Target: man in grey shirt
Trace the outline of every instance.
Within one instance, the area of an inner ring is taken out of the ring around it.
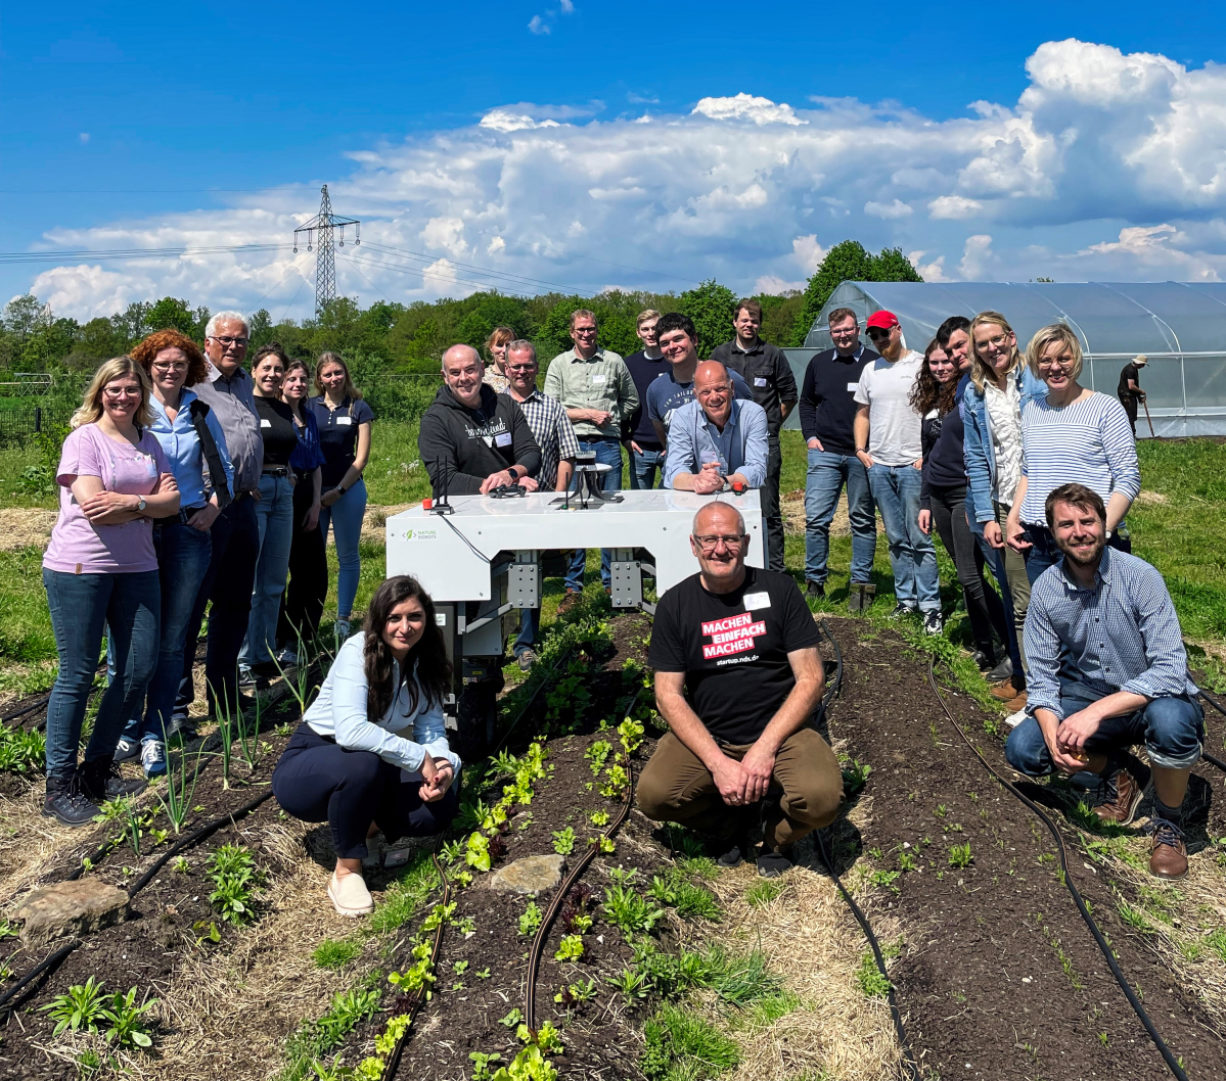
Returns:
[[[212,554],[188,624],[184,653],[184,668],[173,716],[180,731],[186,725],[187,711],[194,698],[192,671],[200,628],[206,607],[211,600],[205,668],[208,704],[215,717],[234,717],[243,705],[238,688],[237,661],[247,627],[259,541],[253,495],[257,491],[263,463],[263,443],[254,402],[252,379],[242,366],[248,347],[248,327],[243,315],[228,310],[214,315],[206,326],[204,350],[212,366],[207,380],[192,387],[198,398],[207,404],[221,425],[234,469],[234,498],[210,524],[207,520],[199,527],[211,529]],[[193,526],[204,518],[203,512],[192,519]]]
[[[600,478],[602,491],[620,490],[622,471],[621,438],[640,402],[632,377],[621,356],[598,345],[596,318],[590,310],[580,309],[572,313],[569,332],[575,347],[553,358],[546,373],[544,392],[563,406],[578,438],[580,453],[595,454],[596,463],[611,467]],[[577,549],[572,555],[566,579],[566,594],[558,610],[564,612],[577,603],[583,590],[586,551]],[[606,592],[611,590],[610,550],[602,549],[601,576]]]

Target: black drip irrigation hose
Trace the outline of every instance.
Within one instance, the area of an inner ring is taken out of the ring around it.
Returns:
[[[1226,708],[1202,689],[1199,691],[1199,695],[1206,703],[1210,705],[1218,712],[1226,717]],[[1221,771],[1226,773],[1226,762],[1202,749],[1201,757]]]
[[[954,717],[941,693],[935,677],[935,658],[930,658],[928,670],[928,681],[944,713],[962,740],[984,767],[996,780],[1039,818],[1055,840],[1063,881],[1121,990],[1174,1077],[1180,1081],[1188,1081],[1186,1073],[1160,1034],[1121,970],[1109,945],[1087,907],[1069,872],[1066,846],[1055,822],[1044,810],[995,769],[969,739],[964,730]]]
[[[843,884],[834,867],[834,861],[827,847],[822,830],[815,833],[819,857],[867,939],[878,971],[887,982],[887,1001],[892,1021],[901,1050],[903,1063],[909,1077],[916,1081],[922,1081],[919,1069],[907,1038],[896,996],[893,981],[889,978],[879,941],[865,915]],[[841,648],[824,621],[818,621],[819,631],[830,643],[835,653],[836,666],[835,679],[822,698],[822,708],[825,712],[842,691],[843,659]]]
[[[203,841],[226,825],[235,822],[251,813],[272,796],[272,788],[235,810],[213,820],[179,840],[156,861],[128,890],[129,902],[137,895],[173,857]],[[56,967],[82,943],[83,939],[75,939],[57,951],[38,965],[0,998],[0,1021],[10,1009],[6,1004],[15,999],[16,994],[40,974]],[[95,853],[95,857],[105,856],[119,841],[110,841]],[[86,871],[83,863],[66,878],[71,882],[77,879]]]
[[[382,1076],[383,1081],[390,1081],[398,1071],[403,1052],[413,1030],[413,1024],[420,1009],[426,1000],[425,990],[417,994],[408,1012],[409,1021],[387,1061]],[[442,893],[440,904],[447,905],[450,901],[452,887],[450,881],[444,872],[436,853],[432,853],[431,859],[442,884]],[[430,960],[431,971],[436,968],[446,921],[440,920],[439,925],[436,929]]]

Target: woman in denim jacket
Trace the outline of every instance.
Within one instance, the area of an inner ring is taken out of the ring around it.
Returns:
[[[982,544],[1004,597],[1011,603],[1012,617],[1009,650],[1014,670],[1011,680],[992,689],[994,696],[1019,709],[1024,708],[1025,660],[1020,643],[1031,590],[1023,556],[1005,545],[1004,530],[1022,466],[1021,409],[1032,398],[1046,396],[1046,386],[1030,372],[1019,352],[1015,332],[1002,314],[985,310],[974,317],[969,328],[971,362],[970,379],[963,395],[961,408],[964,426],[964,455],[968,484],[967,511],[970,524]]]

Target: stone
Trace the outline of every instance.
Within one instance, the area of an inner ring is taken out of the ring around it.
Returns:
[[[489,876],[486,884],[489,889],[528,894],[551,890],[559,884],[565,860],[562,855],[538,855],[522,858],[500,868]]]
[[[124,920],[128,912],[129,897],[125,891],[89,878],[60,882],[37,889],[26,898],[13,914],[14,921],[21,924],[20,938],[27,943],[41,943],[60,937],[88,933]]]

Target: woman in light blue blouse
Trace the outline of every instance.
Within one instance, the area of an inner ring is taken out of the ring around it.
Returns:
[[[1045,500],[1059,485],[1077,482],[1096,492],[1106,505],[1106,533],[1108,545],[1129,552],[1130,545],[1119,529],[1140,488],[1140,473],[1135,444],[1126,412],[1115,396],[1092,391],[1077,383],[1082,366],[1082,351],[1075,333],[1062,322],[1038,330],[1028,345],[1026,356],[1030,370],[1047,384],[1047,396],[1028,401],[1022,411],[1023,468],[1008,519],[1007,540],[1012,549],[1025,553],[1027,573],[1032,584],[1045,569],[1060,560],[1061,554],[1046,523]]]
[[[182,498],[177,516],[156,520],[153,533],[161,586],[161,634],[157,667],[149,685],[144,717],[129,719],[114,752],[116,761],[139,755],[146,778],[166,772],[165,738],[174,731],[172,712],[183,667],[183,655],[188,621],[211,556],[210,528],[231,497],[233,472],[221,426],[206,404],[188,388],[207,379],[207,366],[203,353],[192,340],[174,329],[163,329],[148,336],[133,349],[130,356],[149,374],[153,386],[149,402],[152,418],[148,431],[156,437],[170,464]]]
[[[461,764],[446,740],[442,704],[452,673],[431,600],[414,578],[399,575],[381,583],[370,602],[364,631],[344,642],[315,702],[308,709],[276,767],[272,781],[274,794],[287,813],[309,822],[328,821],[337,860],[327,893],[341,916],[361,916],[373,910],[373,902],[361,873],[369,836],[378,828],[390,839],[439,833],[454,816],[458,806],[456,780]]]

